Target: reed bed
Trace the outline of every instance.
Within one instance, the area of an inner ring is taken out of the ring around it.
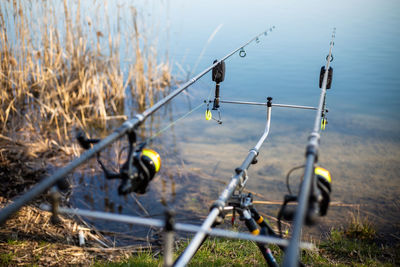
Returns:
[[[169,88],[171,80],[170,67],[167,58],[160,64],[157,53],[156,41],[152,42],[146,33],[145,24],[133,6],[118,6],[118,12],[129,7],[129,18],[122,18],[125,23],[121,26],[119,15],[111,17],[107,1],[100,1],[60,0],[46,1],[34,0],[30,1],[15,0],[0,2],[0,135],[28,144],[40,144],[28,146],[32,149],[62,148],[67,154],[78,153],[76,149],[69,147],[74,128],[80,128],[88,131],[94,128],[102,133],[108,129],[113,119],[126,119],[125,110],[133,106],[141,110],[153,104],[155,99]],[[130,99],[130,106],[126,107],[126,99]],[[88,4],[92,13],[88,14]]]

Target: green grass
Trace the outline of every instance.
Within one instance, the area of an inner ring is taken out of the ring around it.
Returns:
[[[307,266],[400,266],[400,244],[392,246],[381,245],[382,239],[378,240],[378,236],[373,226],[367,220],[361,220],[357,217],[353,217],[353,219],[347,226],[334,229],[332,229],[326,239],[318,242],[314,245],[318,248],[312,251],[301,251],[301,261]],[[266,266],[264,259],[257,246],[254,242],[239,240],[233,240],[217,238],[208,238],[204,243],[190,262],[188,266]],[[136,253],[126,260],[118,262],[110,262],[104,259],[104,255],[99,255],[98,261],[92,264],[97,267],[108,266],[122,267],[129,266],[163,266],[163,260],[162,253],[156,253],[156,251],[142,250]],[[27,248],[27,241],[9,239],[5,242],[10,246],[0,251],[0,266],[15,266],[17,259],[23,255],[32,254],[32,251]],[[42,257],[47,257],[45,248],[33,254],[29,262],[30,266],[42,265]],[[277,246],[270,246],[278,263],[282,264],[283,253]],[[182,253],[189,243],[190,240],[180,242],[175,251],[175,259]],[[35,248],[51,247],[54,245],[45,241],[39,241]]]
[[[12,245],[22,245],[26,244],[26,242],[22,240],[10,239],[8,239],[7,242],[7,244]]]
[[[400,266],[399,251],[399,246],[393,248],[377,244],[376,239],[376,233],[373,227],[366,221],[353,220],[347,227],[339,229],[333,229],[327,239],[316,244],[318,250],[314,251],[302,251],[301,255],[303,263],[309,266]],[[265,262],[255,243],[247,241],[222,239],[216,238],[209,238],[199,250],[188,266],[266,266]],[[149,252],[144,252],[133,256],[124,262],[116,263],[105,263],[100,262],[95,265],[97,266],[163,266],[163,261],[162,257],[155,257]],[[271,248],[278,262],[281,263],[283,254],[277,247],[273,246]],[[179,247],[175,254],[175,259],[184,249],[189,242],[184,242]]]
[[[10,264],[11,264],[12,261],[14,257],[14,254],[11,252],[7,253],[4,253],[0,254],[0,263],[2,266],[6,266]]]
[[[198,251],[188,266],[255,266],[264,265],[263,258],[258,249],[255,243],[246,241],[211,238],[209,238]],[[94,266],[110,266],[114,267],[137,266],[163,266],[163,257],[154,257],[150,252],[143,252],[123,262],[117,263],[103,263],[99,262]],[[188,244],[188,242],[184,242],[179,247],[175,254],[175,258],[183,251]]]

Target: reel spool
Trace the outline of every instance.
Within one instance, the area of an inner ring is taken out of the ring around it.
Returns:
[[[161,158],[159,154],[155,151],[151,149],[143,149],[141,158],[142,160],[148,168],[152,177],[151,180],[154,176],[154,175],[158,173],[161,167]]]
[[[314,176],[316,180],[317,189],[309,199],[309,205],[307,214],[305,222],[307,225],[311,225],[315,224],[318,216],[325,216],[329,207],[331,190],[331,176],[329,171],[321,167],[315,167],[314,172]],[[292,221],[294,217],[296,209],[296,206],[287,206],[288,203],[298,202],[298,196],[292,194],[288,186],[289,191],[290,195],[285,195],[284,200],[277,217],[278,219],[278,228],[281,234],[281,219],[288,221]],[[288,174],[289,176],[293,170],[299,169],[305,166],[300,166],[292,169]]]

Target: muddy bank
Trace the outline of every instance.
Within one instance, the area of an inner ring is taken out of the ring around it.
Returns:
[[[41,153],[37,154],[33,154],[22,142],[14,141],[7,137],[1,136],[0,141],[0,182],[2,185],[0,188],[0,196],[10,199],[20,194],[38,182],[46,173],[46,168],[45,155]]]
[[[58,223],[54,224],[51,219],[52,214],[37,208],[39,203],[47,202],[48,194],[42,194],[29,205],[24,207],[0,227],[0,266],[28,265],[51,266],[64,266],[69,264],[87,266],[99,261],[103,262],[122,261],[136,252],[148,250],[147,246],[120,247],[116,248],[113,242],[95,229],[79,218],[70,218],[59,216]],[[0,210],[10,203],[10,199],[24,193],[31,187],[45,177],[53,154],[57,154],[57,150],[50,149],[40,152],[32,153],[27,146],[3,136],[0,140],[0,184]],[[84,238],[84,245],[80,244],[80,236]],[[64,196],[63,205],[67,204]]]

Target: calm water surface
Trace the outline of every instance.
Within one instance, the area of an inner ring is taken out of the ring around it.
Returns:
[[[226,61],[226,80],[221,84],[222,98],[232,100],[263,101],[270,95],[278,103],[316,106],[319,98],[318,77],[328,51],[333,26],[337,28],[332,65],[334,71],[332,89],[328,91],[327,104],[329,109],[327,130],[322,133],[319,163],[330,170],[333,178],[332,201],[355,205],[351,207],[332,206],[318,229],[347,222],[353,213],[367,218],[387,236],[400,237],[400,202],[398,198],[400,191],[400,115],[398,107],[400,103],[400,78],[396,66],[400,58],[397,50],[400,44],[400,1],[337,1],[333,2],[309,1],[245,1],[191,1],[175,0],[166,2],[136,3],[137,9],[156,23],[160,49],[166,49],[172,61],[175,77],[182,80],[197,73],[260,32],[275,25],[275,30],[246,48],[247,55],[244,59],[236,55]],[[197,218],[205,216],[211,204],[218,196],[233,173],[259,138],[265,126],[265,110],[261,107],[232,106],[227,104],[222,106],[223,125],[204,120],[205,106],[194,112],[158,137],[151,145],[160,150],[163,161],[163,172],[154,180],[147,195],[121,198],[116,195],[117,183],[103,180],[101,175],[85,175],[79,178],[87,187],[77,186],[74,201],[76,206],[139,215],[147,214],[160,217],[165,206],[174,207],[179,220],[197,222]],[[271,135],[260,151],[259,163],[250,169],[247,188],[257,193],[256,200],[281,201],[286,192],[285,175],[293,167],[303,164],[306,141],[314,122],[315,112],[278,109],[272,111]],[[214,86],[208,74],[184,95],[179,97],[144,127],[143,134],[147,137],[179,117],[206,99]],[[95,222],[100,228],[137,234],[147,233],[147,229]],[[275,216],[279,206],[259,206],[262,212]],[[209,36],[218,28],[214,38],[208,43]],[[137,200],[144,206],[138,207]]]

